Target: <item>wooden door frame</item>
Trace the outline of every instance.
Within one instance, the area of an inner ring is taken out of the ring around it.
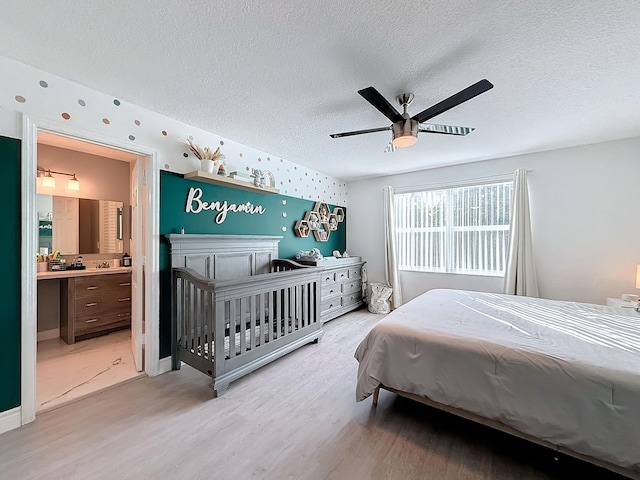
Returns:
[[[39,131],[47,132],[126,151],[146,158],[146,174],[139,179],[140,191],[146,181],[147,195],[143,203],[146,210],[145,241],[145,259],[144,264],[146,280],[143,295],[145,316],[143,320],[145,328],[144,345],[145,372],[150,376],[161,374],[159,355],[159,301],[153,290],[159,285],[159,175],[157,150],[153,148],[121,141],[114,138],[71,127],[60,122],[23,114],[22,130],[21,173],[22,208],[21,221],[22,226],[21,257],[21,340],[21,398],[20,413],[22,425],[35,420],[36,412],[37,304],[37,275],[34,254],[38,251],[36,191],[37,157],[37,136]]]

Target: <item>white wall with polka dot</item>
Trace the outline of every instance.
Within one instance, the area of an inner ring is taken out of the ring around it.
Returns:
[[[185,173],[199,169],[199,161],[184,142],[189,137],[196,144],[213,148],[220,147],[226,158],[226,172],[239,171],[249,173],[254,168],[271,171],[275,177],[276,185],[282,195],[346,206],[347,202],[347,187],[345,182],[329,175],[300,165],[290,161],[233,141],[143,108],[126,101],[0,56],[0,135],[15,138],[22,138],[22,113],[70,125],[104,136],[153,148],[158,151],[159,168],[178,173]]]

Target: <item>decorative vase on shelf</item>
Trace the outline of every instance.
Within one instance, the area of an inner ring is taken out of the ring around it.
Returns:
[[[215,169],[215,163],[213,160],[209,159],[202,159],[200,160],[201,166],[201,170],[207,173],[213,174]]]
[[[226,170],[225,161],[223,160],[222,159],[219,163],[218,167],[217,174],[224,176],[226,176]]]

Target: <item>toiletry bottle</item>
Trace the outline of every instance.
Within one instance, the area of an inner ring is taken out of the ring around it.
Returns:
[[[122,258],[122,266],[125,267],[131,267],[132,265],[132,260],[128,253],[125,253]]]

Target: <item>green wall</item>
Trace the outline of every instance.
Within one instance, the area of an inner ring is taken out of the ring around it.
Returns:
[[[312,210],[316,202],[275,194],[262,194],[185,179],[181,175],[161,170],[160,181],[160,277],[161,281],[160,310],[160,359],[170,355],[170,326],[171,316],[170,268],[169,247],[163,236],[170,233],[179,233],[182,226],[189,234],[234,234],[277,235],[283,237],[279,244],[279,258],[293,258],[301,250],[319,249],[324,256],[330,256],[334,250],[346,251],[346,222],[340,223],[337,231],[331,232],[328,242],[316,242],[312,235],[306,238],[296,237],[293,228],[297,220],[302,219],[307,211]],[[262,214],[250,214],[229,212],[225,221],[217,225],[215,221],[216,211],[204,211],[197,214],[185,212],[188,191],[190,187],[202,188],[202,200],[210,202],[218,201],[239,204],[250,202],[254,205],[261,205],[267,210]],[[286,226],[287,230],[283,233],[282,226]],[[329,205],[332,211],[335,205]],[[286,205],[281,204],[286,199]],[[286,217],[281,216],[286,211]]]
[[[4,253],[3,261],[2,286],[0,290],[0,346],[0,412],[20,406],[20,370],[21,342],[20,329],[21,319],[20,314],[21,274],[20,256],[21,250],[21,177],[20,169],[21,145],[19,140],[4,137],[0,137],[0,161],[2,165],[2,176],[0,176],[0,205],[3,205],[3,228],[4,234],[0,236],[0,248]]]

